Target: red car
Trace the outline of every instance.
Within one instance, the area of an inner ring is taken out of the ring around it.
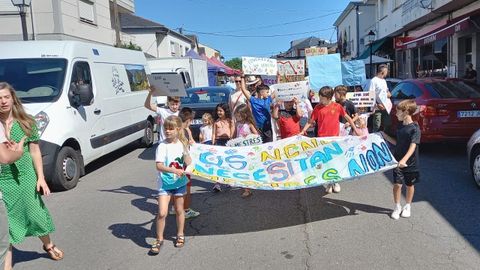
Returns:
[[[419,106],[419,113],[414,116],[414,120],[419,122],[418,123],[422,133],[421,142],[436,142],[448,140],[467,141],[480,126],[480,86],[475,84],[466,83],[458,79],[446,79],[426,78],[424,79],[417,79],[405,80],[399,83],[395,87],[391,92],[394,105],[391,113],[392,125],[392,131],[395,131],[398,124],[395,108],[396,104],[405,99],[414,99]]]

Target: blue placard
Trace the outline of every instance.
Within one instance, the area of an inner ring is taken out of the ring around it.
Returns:
[[[341,62],[343,84],[349,86],[361,85],[366,79],[365,64],[362,60],[353,60],[351,61]]]
[[[319,90],[321,87],[326,86],[334,87],[338,85],[342,84],[342,69],[341,65],[340,54],[328,54],[326,55],[322,55],[307,57],[307,61],[308,65],[309,73],[310,88],[314,90]]]

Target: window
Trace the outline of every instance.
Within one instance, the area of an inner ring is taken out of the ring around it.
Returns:
[[[399,83],[394,89],[392,92],[392,98],[397,99],[414,99],[423,95],[423,91],[416,86],[415,84],[411,83]]]
[[[465,38],[465,63],[471,63],[472,61],[472,37],[469,37]]]
[[[125,67],[127,74],[128,79],[130,86],[130,88],[132,92],[137,91],[147,90],[149,87],[149,85],[146,72],[145,71],[145,67],[141,65],[125,65]]]
[[[79,14],[80,20],[86,22],[94,24],[96,23],[95,16],[94,2],[90,0],[80,0],[78,1],[79,5]]]
[[[480,86],[473,84],[468,84],[462,81],[447,81],[443,82],[436,82],[429,84],[425,84],[426,87],[434,97],[447,98],[461,98],[465,99],[480,98]]]
[[[79,61],[74,64],[71,77],[69,93],[68,96],[71,104],[80,104],[78,99],[77,90],[82,89],[88,88],[92,89],[92,85],[91,74],[88,62]]]

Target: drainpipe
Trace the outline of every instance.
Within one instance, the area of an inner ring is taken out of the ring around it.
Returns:
[[[356,58],[358,59],[359,55],[360,57],[359,50],[359,18],[359,5],[356,5],[355,9],[356,11]]]

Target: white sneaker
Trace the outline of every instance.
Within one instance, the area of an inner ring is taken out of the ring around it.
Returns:
[[[328,184],[325,189],[325,191],[327,194],[331,194],[333,191],[333,185],[329,184]]]
[[[171,206],[168,213],[170,215],[176,215],[176,210],[175,212],[174,206]]]
[[[411,206],[407,205],[405,205],[402,210],[401,215],[401,217],[405,218],[409,218],[411,215]]]
[[[402,208],[400,206],[396,206],[394,210],[391,215],[391,218],[395,220],[398,220],[400,216],[401,211],[402,213]]]
[[[333,186],[333,192],[338,193],[341,191],[341,188],[339,184],[338,183],[334,183]]]
[[[185,218],[187,219],[196,217],[200,215],[200,212],[194,211],[194,210],[190,208],[186,210],[185,211]]]

